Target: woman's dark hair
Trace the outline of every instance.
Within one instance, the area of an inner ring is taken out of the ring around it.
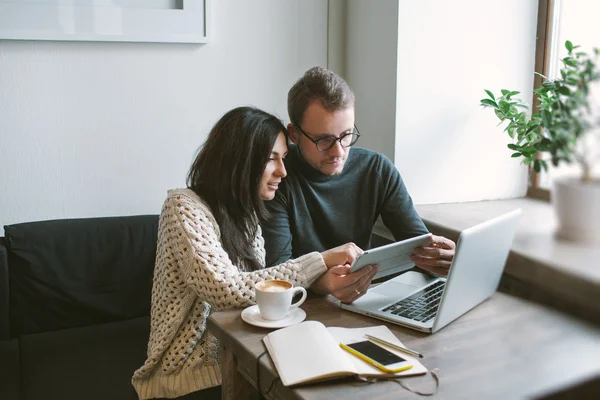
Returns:
[[[259,270],[262,266],[257,259],[252,245],[260,220],[264,220],[268,215],[260,195],[259,183],[278,135],[282,133],[287,136],[287,132],[281,121],[273,115],[252,107],[239,107],[228,112],[215,124],[198,153],[188,173],[187,186],[202,198],[209,206],[220,228],[222,243],[232,262],[244,270]]]

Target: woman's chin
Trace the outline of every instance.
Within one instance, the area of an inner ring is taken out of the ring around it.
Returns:
[[[261,196],[262,200],[267,201],[273,200],[275,196],[275,191],[270,191],[266,193],[261,193]]]

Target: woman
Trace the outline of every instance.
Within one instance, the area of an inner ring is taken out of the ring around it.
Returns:
[[[330,267],[351,262],[361,250],[351,243],[322,253],[314,252],[271,268],[264,268],[265,251],[259,221],[267,217],[262,201],[273,199],[279,183],[286,175],[283,160],[287,152],[286,131],[280,120],[256,108],[242,107],[228,112],[214,126],[188,173],[188,189],[169,191],[160,216],[156,263],[152,296],[151,329],[146,363],[133,375],[132,382],[141,399],[178,397],[203,389],[202,398],[220,396],[221,375],[219,361],[219,343],[206,329],[206,321],[210,313],[221,310],[246,307],[255,303],[254,288],[256,283],[268,279],[283,279],[307,288]]]

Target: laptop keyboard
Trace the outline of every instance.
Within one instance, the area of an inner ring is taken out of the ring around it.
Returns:
[[[446,281],[437,281],[430,285],[408,297],[398,302],[392,304],[382,309],[382,311],[387,312],[416,321],[425,323],[435,317]]]

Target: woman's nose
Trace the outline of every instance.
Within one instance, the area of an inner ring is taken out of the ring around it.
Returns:
[[[278,168],[277,166],[276,172],[279,177],[283,178],[288,175],[283,161],[282,159],[280,162],[279,160]]]

